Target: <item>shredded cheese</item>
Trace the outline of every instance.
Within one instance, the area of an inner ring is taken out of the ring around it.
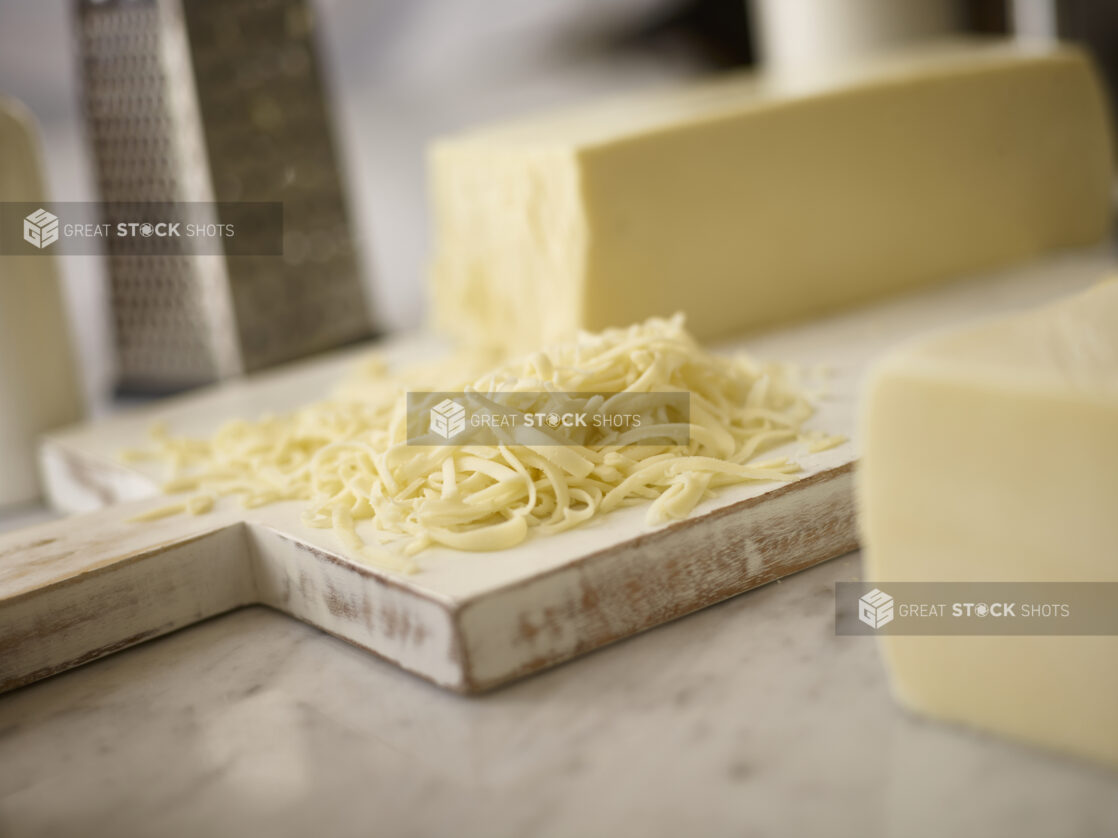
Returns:
[[[187,502],[146,513],[144,520],[182,512],[208,512],[216,497],[235,495],[249,508],[286,500],[303,501],[303,520],[312,527],[332,528],[347,549],[380,566],[407,572],[418,569],[412,557],[432,544],[470,551],[502,550],[523,542],[533,532],[545,535],[562,532],[619,507],[650,502],[647,519],[651,525],[688,516],[698,503],[729,484],[790,479],[800,466],[784,457],[759,461],[762,452],[799,439],[813,448],[838,439],[801,430],[813,411],[790,366],[714,355],[702,349],[685,330],[682,315],[577,338],[523,358],[493,364],[492,357],[467,357],[392,374],[382,362],[370,361],[340,387],[334,397],[285,415],[227,422],[208,441],[172,436],[165,427],[155,427],[150,450],[125,452],[128,458],[152,458],[167,464],[171,474],[164,491],[198,493]],[[485,393],[545,391],[690,393],[690,442],[686,445],[621,444],[606,446],[455,445],[409,446],[406,442],[406,392],[427,389]]]

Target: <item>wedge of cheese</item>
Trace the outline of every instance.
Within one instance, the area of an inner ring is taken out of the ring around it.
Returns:
[[[862,420],[863,461],[860,466],[859,503],[867,579],[877,581],[1002,582],[1118,582],[1118,281],[1112,281],[1079,296],[901,350],[879,366],[871,378]],[[892,636],[880,638],[897,697],[914,710],[1118,764],[1118,636]]]
[[[1031,257],[1048,249],[1097,242],[1109,228],[1112,143],[1101,89],[1087,58],[1074,48],[1022,49],[1004,42],[945,45],[809,78],[733,76],[694,86],[466,133],[435,143],[429,158],[435,228],[432,283],[436,325],[473,341],[523,349],[566,336],[579,328],[598,330],[684,310],[689,328],[701,338],[725,335],[819,312],[889,292]]]

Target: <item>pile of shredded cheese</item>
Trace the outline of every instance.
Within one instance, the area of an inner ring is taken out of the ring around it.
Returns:
[[[304,502],[305,524],[332,529],[348,549],[377,565],[406,572],[417,570],[412,557],[432,544],[473,551],[501,550],[521,543],[534,531],[542,535],[561,532],[621,506],[650,502],[647,519],[653,524],[686,517],[698,502],[726,484],[789,479],[800,467],[786,458],[758,459],[769,448],[799,439],[816,451],[842,441],[802,430],[813,411],[790,366],[714,355],[702,349],[685,330],[682,315],[579,337],[524,358],[501,362],[479,376],[477,356],[391,374],[382,362],[370,362],[329,400],[311,404],[290,414],[228,423],[207,440],[171,436],[164,427],[153,430],[153,447],[125,456],[161,460],[173,471],[164,491],[195,493],[188,501],[148,512],[145,518],[209,510],[218,496],[237,495],[247,508],[292,499]],[[690,443],[681,445],[543,446],[511,445],[407,445],[405,392],[429,389],[489,394],[512,391],[683,392],[690,393]]]

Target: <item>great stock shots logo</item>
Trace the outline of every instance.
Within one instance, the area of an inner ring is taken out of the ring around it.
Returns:
[[[835,634],[866,636],[882,635],[964,636],[979,635],[1006,636],[1014,635],[1118,636],[1118,582],[1004,582],[890,581],[876,580],[883,588],[861,581],[835,582]]]
[[[430,410],[430,430],[437,435],[448,440],[465,429],[466,424],[464,407],[449,398],[446,398]]]
[[[59,220],[57,216],[44,209],[40,208],[34,212],[26,216],[23,223],[23,237],[25,241],[37,248],[42,249],[57,241],[59,237]]]
[[[49,210],[38,203],[0,201],[0,255],[42,255],[50,258],[55,252],[70,255],[100,255],[109,252],[116,256],[197,256],[284,255],[284,227],[283,202],[51,202]]]
[[[878,629],[886,625],[894,619],[894,601],[892,597],[879,589],[875,588],[859,599],[858,612],[859,620],[874,629]]]

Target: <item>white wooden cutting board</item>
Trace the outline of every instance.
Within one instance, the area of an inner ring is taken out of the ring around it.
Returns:
[[[857,439],[816,455],[790,445],[804,472],[789,484],[753,484],[729,489],[682,522],[649,530],[641,507],[626,508],[559,536],[533,538],[511,550],[482,555],[435,548],[420,555],[421,573],[408,576],[376,569],[348,557],[331,532],[303,527],[297,504],[285,503],[246,512],[230,500],[203,517],[180,516],[142,524],[126,523],[140,511],[168,502],[155,494],[161,474],[119,464],[118,451],[142,444],[153,421],[165,421],[175,433],[206,435],[227,419],[292,408],[326,394],[363,350],[358,348],[51,435],[40,452],[51,503],[66,511],[95,511],[0,537],[0,690],[13,688],[243,605],[266,604],[344,639],[440,685],[461,692],[483,691],[855,549],[853,481]],[[812,427],[853,437],[859,384],[869,364],[886,349],[917,333],[1079,291],[1113,269],[1111,254],[1097,250],[1070,254],[1014,271],[966,281],[744,341],[744,346],[760,357],[831,366],[827,396],[820,403]],[[402,364],[442,351],[430,338],[397,339],[381,351]]]

